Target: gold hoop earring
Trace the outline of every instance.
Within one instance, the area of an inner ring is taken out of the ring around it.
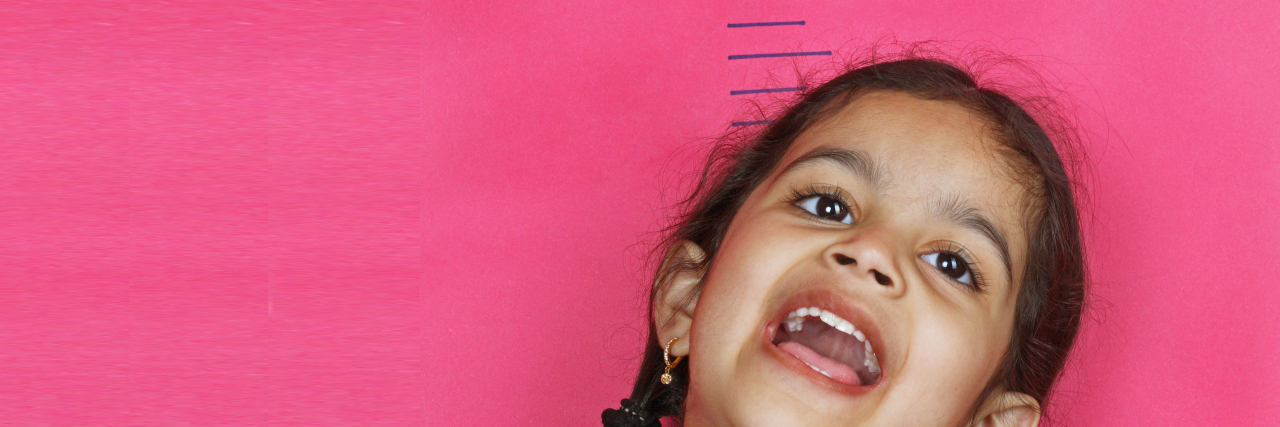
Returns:
[[[680,338],[676,337],[669,340],[664,348],[664,362],[666,365],[664,373],[660,377],[662,384],[670,384],[673,380],[670,370],[678,364],[682,360],[684,356],[678,356],[673,363],[669,358],[670,347]]]

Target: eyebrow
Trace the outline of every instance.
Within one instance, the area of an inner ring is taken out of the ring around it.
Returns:
[[[830,162],[845,169],[850,173],[867,181],[875,188],[880,188],[883,181],[881,171],[868,155],[861,151],[849,149],[822,147],[809,152],[798,158],[785,167],[779,175],[783,175],[795,169],[821,162]]]
[[[930,203],[931,211],[937,216],[977,232],[985,237],[995,246],[1005,267],[1006,277],[1012,280],[1012,269],[1007,240],[1003,232],[989,219],[978,210],[961,198],[956,196],[936,198]]]

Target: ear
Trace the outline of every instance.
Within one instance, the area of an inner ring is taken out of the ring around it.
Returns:
[[[654,284],[655,289],[652,307],[655,326],[660,345],[665,345],[671,338],[681,338],[671,347],[672,356],[683,356],[689,354],[689,344],[688,335],[691,328],[694,309],[696,307],[698,286],[705,271],[696,267],[705,257],[705,252],[696,244],[687,240],[680,240],[669,250]]]
[[[971,425],[977,427],[1037,427],[1040,420],[1041,410],[1038,402],[1027,394],[1005,391],[998,388],[984,403],[980,409],[977,416]]]

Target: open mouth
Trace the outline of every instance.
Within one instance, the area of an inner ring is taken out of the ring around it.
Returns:
[[[797,358],[814,370],[839,383],[855,386],[868,386],[876,383],[881,378],[881,366],[871,343],[864,332],[857,329],[852,323],[829,311],[818,307],[802,307],[789,312],[776,329],[772,342],[775,346]]]

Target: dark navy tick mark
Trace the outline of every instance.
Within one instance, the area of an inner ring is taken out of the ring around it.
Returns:
[[[781,22],[767,22],[745,23],[729,23],[728,28],[757,27],[768,26],[805,25],[805,21],[783,21]]]
[[[807,87],[801,86],[802,87],[780,88],[752,89],[750,90],[732,90],[730,93],[731,96],[736,95],[741,95],[763,93],[790,92],[807,90]]]
[[[814,51],[812,52],[793,52],[775,53],[753,54],[731,55],[727,58],[731,60],[761,58],[784,57],[812,56],[831,55],[833,51]]]

